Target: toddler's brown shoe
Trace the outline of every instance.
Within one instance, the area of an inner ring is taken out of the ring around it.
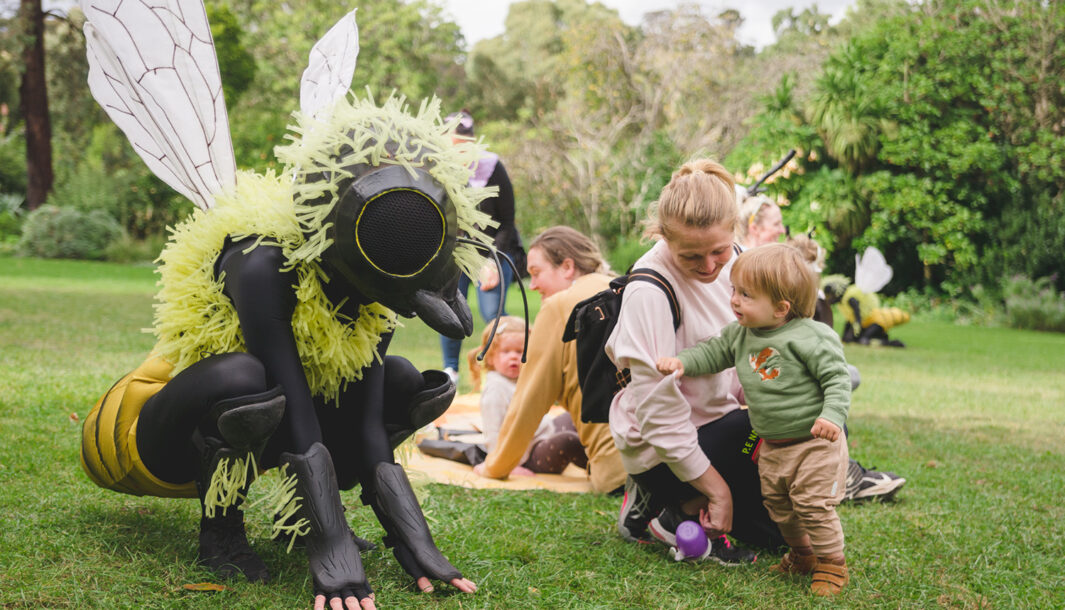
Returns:
[[[770,571],[782,574],[798,575],[801,574],[809,574],[814,571],[818,563],[816,555],[800,555],[792,551],[788,551],[782,558],[778,564],[770,567]]]
[[[839,594],[841,590],[849,581],[848,571],[846,565],[840,565],[822,562],[818,562],[813,572],[813,581],[811,587],[811,593],[821,596],[831,596]]]

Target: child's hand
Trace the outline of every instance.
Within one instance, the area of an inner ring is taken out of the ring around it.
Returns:
[[[839,438],[841,430],[840,427],[824,418],[818,418],[811,429],[811,434],[815,437],[825,439],[831,441],[835,441]]]
[[[485,264],[480,271],[478,281],[480,291],[488,291],[492,290],[498,285],[500,280],[497,268],[493,265]]]
[[[659,359],[656,363],[656,367],[661,374],[666,375],[672,374],[674,372],[678,372],[679,375],[683,375],[684,371],[683,365],[679,359],[674,357],[665,357]]]

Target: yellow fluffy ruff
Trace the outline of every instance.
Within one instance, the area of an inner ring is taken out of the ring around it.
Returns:
[[[236,190],[217,196],[215,205],[207,212],[196,210],[191,217],[172,229],[172,237],[159,258],[160,288],[155,309],[156,352],[174,365],[174,375],[208,355],[246,350],[237,315],[231,301],[223,292],[223,283],[215,278],[214,265],[228,236],[238,239],[251,235],[261,236],[257,244],[278,245],[290,262],[294,250],[304,243],[286,181],[272,173],[262,175],[240,173]],[[345,382],[361,378],[361,370],[378,358],[376,347],[381,335],[396,327],[396,314],[377,304],[361,307],[357,321],[340,317],[323,292],[320,281],[321,270],[315,262],[295,264],[297,302],[292,321],[297,346],[309,385],[314,394],[335,398]]]

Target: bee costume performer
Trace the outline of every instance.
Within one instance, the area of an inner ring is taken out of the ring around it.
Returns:
[[[443,335],[461,339],[473,331],[469,308],[456,289],[459,274],[480,268],[478,249],[488,218],[475,208],[491,191],[467,186],[479,145],[452,145],[435,99],[409,114],[401,99],[375,100],[347,97],[359,45],[353,10],[316,44],[301,85],[301,103],[288,145],[276,150],[284,170],[262,175],[236,171],[214,47],[203,6],[190,1],[83,0],[92,92],[155,174],[196,203],[199,209],[176,227],[159,260],[160,285],[153,329],[158,341],[148,360],[109,389],[84,421],[81,461],[88,476],[101,487],[137,495],[200,498],[199,562],[225,575],[266,581],[268,569],[247,543],[240,504],[259,470],[280,467],[287,492],[273,498],[275,534],[305,544],[318,607],[374,607],[359,555],[361,541],[349,529],[338,490],[361,485],[363,502],[371,506],[400,565],[427,591],[432,577],[470,593],[476,588],[438,551],[404,471],[393,459],[393,448],[448,407],[456,389],[442,371],[419,372],[407,359],[385,355],[399,315],[418,318]]]
[[[847,285],[847,278],[840,276],[829,276],[824,279],[826,295],[835,302],[839,302],[842,314],[846,321],[842,334],[842,342],[855,342],[866,345],[878,340],[882,345],[893,347],[905,347],[901,341],[888,337],[888,331],[909,321],[911,314],[895,307],[881,307],[877,293],[890,281],[893,271],[880,251],[874,247],[867,247],[863,254],[855,256],[855,282]]]

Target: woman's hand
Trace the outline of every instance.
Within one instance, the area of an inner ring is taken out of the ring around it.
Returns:
[[[726,497],[721,496],[710,500],[706,507],[700,510],[700,524],[710,537],[715,538],[725,534],[731,531],[733,512],[733,508],[731,494]]]
[[[730,489],[727,484],[711,465],[702,475],[689,482],[707,498],[707,504],[699,510],[700,518],[700,523],[709,536],[716,537],[723,535],[732,530],[733,506]]]
[[[684,375],[684,367],[681,361],[675,357],[662,357],[656,363],[656,369],[663,375],[669,375],[676,372],[680,375]]]
[[[833,442],[838,439],[841,431],[839,426],[823,418],[818,418],[811,429],[811,433],[814,437],[828,440]]]
[[[495,265],[489,264],[482,267],[479,274],[479,289],[486,292],[494,289],[499,283],[499,274]]]

